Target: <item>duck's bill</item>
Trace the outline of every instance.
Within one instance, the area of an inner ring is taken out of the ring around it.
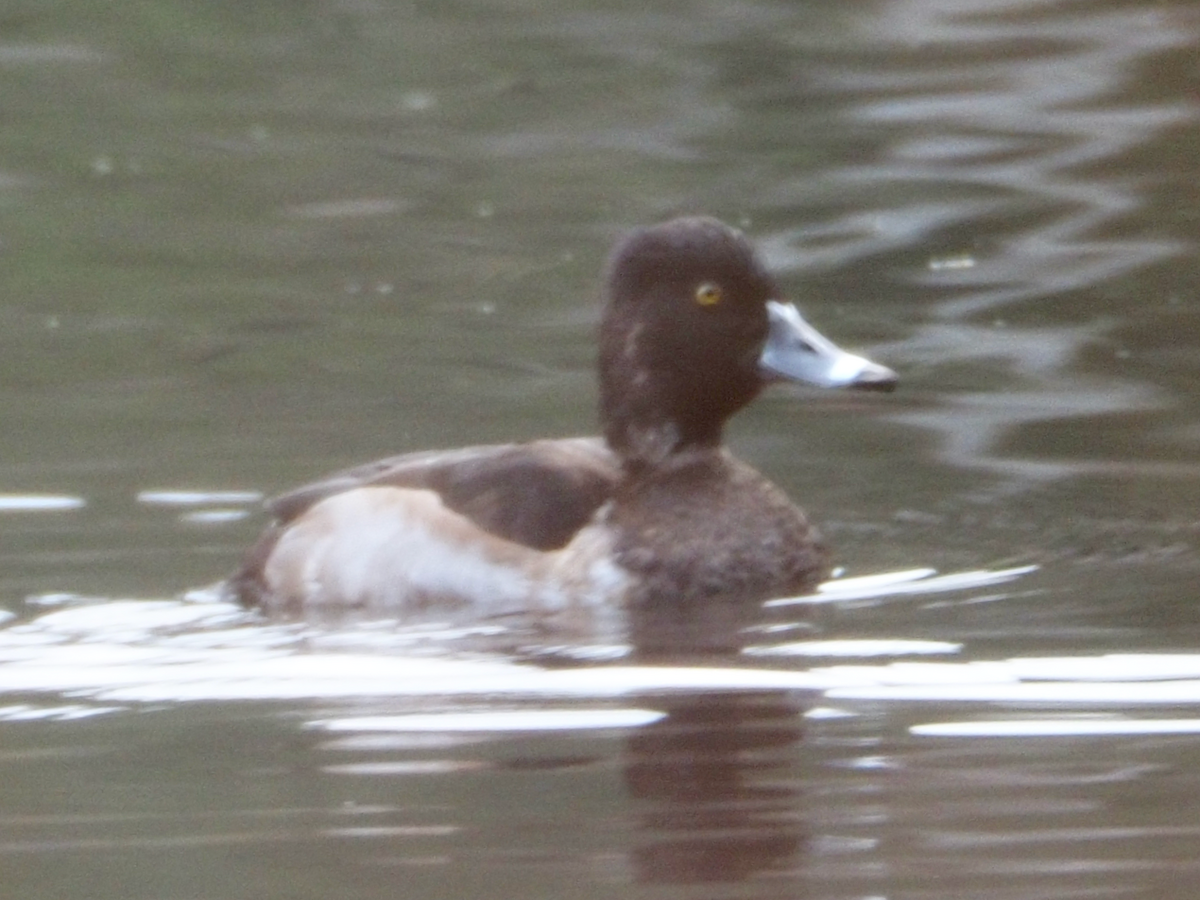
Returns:
[[[897,376],[891,369],[843,350],[835,345],[804,320],[793,304],[768,300],[769,330],[768,338],[759,359],[760,370],[769,378],[792,380],[829,388],[846,388],[863,390],[892,391],[897,383]]]

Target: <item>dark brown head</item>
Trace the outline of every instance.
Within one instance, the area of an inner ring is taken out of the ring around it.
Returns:
[[[889,389],[896,381],[890,370],[842,352],[803,322],[790,304],[782,304],[778,287],[743,234],[710,217],[687,217],[631,232],[613,251],[607,270],[606,303],[600,334],[600,411],[607,443],[629,464],[656,465],[684,449],[719,445],[725,421],[754,398],[769,381],[786,378],[822,384]]]

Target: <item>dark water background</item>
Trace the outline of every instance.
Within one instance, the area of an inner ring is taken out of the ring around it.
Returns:
[[[875,2],[173,2],[125,3],[7,2],[0,9],[0,606],[14,614],[0,634],[0,873],[6,895],[46,898],[593,897],[661,893],[690,898],[1194,898],[1200,888],[1200,654],[1195,584],[1200,570],[1200,265],[1200,3],[887,0]],[[901,372],[901,392],[881,399],[775,391],[732,423],[730,444],[806,505],[851,576],[929,566],[944,572],[1038,565],[1012,582],[833,602],[811,610],[798,635],[846,644],[730,660],[709,670],[584,666],[567,672],[439,652],[437,639],[400,645],[394,635],[287,634],[167,599],[226,574],[263,522],[242,492],[269,494],[339,467],[406,450],[592,431],[597,271],[621,230],[683,212],[710,212],[747,229],[817,326]]]

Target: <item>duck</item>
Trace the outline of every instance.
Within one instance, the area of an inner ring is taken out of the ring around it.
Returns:
[[[606,264],[598,359],[600,436],[556,438],[403,454],[340,472],[267,501],[270,523],[225,586],[239,602],[280,620],[392,619],[411,623],[523,621],[558,634],[586,635],[594,640],[654,642],[656,634],[691,633],[689,640],[719,642],[766,599],[810,593],[830,573],[830,554],[817,529],[780,488],[722,446],[725,423],[775,381],[793,381],[825,388],[891,391],[898,381],[893,370],[838,347],[807,322],[782,292],[746,235],[714,218],[690,215],[631,231],[618,241]]]

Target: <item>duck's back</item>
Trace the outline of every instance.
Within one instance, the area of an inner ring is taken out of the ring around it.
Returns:
[[[265,569],[282,537],[314,514],[312,510],[331,498],[367,488],[400,488],[435,495],[442,505],[487,535],[536,551],[551,551],[566,545],[610,496],[621,474],[616,459],[599,438],[573,438],[405,454],[352,468],[274,498],[267,506],[274,522],[246,555],[238,572],[227,582],[231,591],[247,606],[279,607]]]

